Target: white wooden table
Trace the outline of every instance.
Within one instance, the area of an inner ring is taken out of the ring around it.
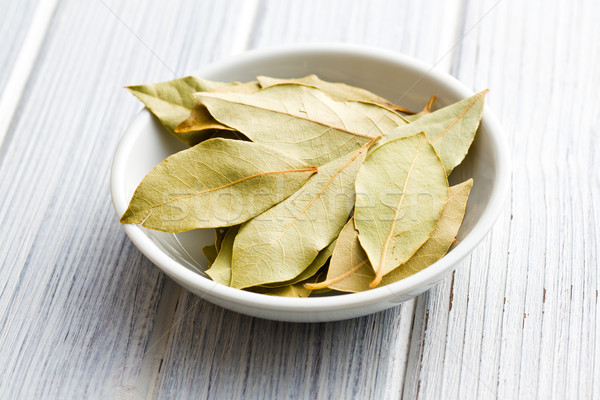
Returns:
[[[596,0],[563,1],[473,0],[458,1],[328,0],[128,1],[104,0],[0,0],[0,231],[0,399],[226,398],[452,398],[600,398],[600,308],[598,304],[600,237],[600,6]],[[290,42],[336,41],[367,44],[412,55],[443,68],[474,89],[491,88],[488,105],[499,115],[512,147],[513,177],[510,199],[491,233],[448,279],[415,300],[379,314],[336,323],[294,324],[259,320],[224,310],[186,292],[156,269],[127,239],[111,206],[108,183],[112,154],[125,127],[142,106],[121,87],[128,84],[164,80],[190,73],[199,66],[247,49]]]

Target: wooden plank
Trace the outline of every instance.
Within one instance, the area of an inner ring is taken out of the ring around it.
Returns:
[[[154,325],[173,313],[176,304],[162,274],[133,246],[120,227],[110,202],[108,179],[112,155],[123,130],[141,106],[121,86],[142,81],[166,79],[226,54],[236,29],[237,2],[171,2],[168,7],[141,2],[105,2],[62,2],[57,10],[10,133],[0,156],[0,304],[0,355],[3,365],[0,375],[0,398],[77,398],[126,397],[138,393],[131,389],[141,374],[155,377],[156,372],[145,362],[159,338],[164,324]]]
[[[30,26],[31,21],[39,0],[25,0],[21,2],[16,2],[9,0],[0,0],[0,9],[2,12],[0,15],[0,36],[2,39],[2,46],[0,46],[0,93],[2,93],[6,85],[10,71],[11,71]]]
[[[183,397],[311,397],[458,398],[600,397],[598,300],[599,199],[600,135],[600,102],[594,90],[599,86],[598,10],[592,2],[582,2],[569,9],[566,4],[496,2],[430,3],[378,1],[316,2],[180,2],[164,7],[137,2],[61,3],[8,138],[0,154],[0,319],[0,397],[106,397],[110,398]],[[209,305],[165,279],[131,244],[121,231],[111,208],[106,184],[112,153],[119,136],[139,104],[119,88],[130,83],[166,79],[192,71],[197,66],[239,49],[299,41],[349,41],[380,46],[410,54],[448,69],[473,89],[491,88],[489,103],[500,117],[513,146],[514,177],[510,200],[494,229],[471,256],[462,262],[455,274],[416,301],[379,314],[331,324],[287,324],[250,318]],[[467,37],[452,51],[455,39],[465,33]]]
[[[15,113],[28,81],[31,72],[44,41],[44,38],[58,2],[57,0],[48,0],[37,5],[37,2],[27,1],[18,7],[13,6],[17,3],[5,4],[0,3],[0,8],[5,12],[0,30],[0,36],[8,43],[0,48],[0,147],[1,147],[12,122]],[[35,9],[33,17],[29,18],[28,8]]]
[[[415,322],[427,318],[428,324],[415,325],[408,371],[418,371],[407,376],[405,397],[484,398],[591,398],[597,395],[599,381],[597,308],[599,235],[595,225],[600,211],[594,200],[598,198],[598,123],[600,115],[600,102],[594,92],[600,81],[600,75],[594,67],[598,62],[599,50],[592,39],[599,36],[598,9],[587,1],[574,7],[557,3],[553,6],[541,1],[523,3],[501,2],[486,18],[482,18],[497,2],[469,2],[463,31],[478,25],[462,42],[454,73],[460,80],[477,89],[491,88],[489,104],[500,117],[512,145],[514,173],[510,199],[492,233],[458,269],[454,277],[418,300]]]
[[[409,302],[392,310],[359,319],[327,324],[291,324],[250,318],[226,311],[186,294],[182,298],[160,373],[154,397],[261,398],[399,398],[402,393],[413,313],[413,303]],[[256,15],[256,26],[248,42],[250,47],[263,47],[288,43],[319,41],[337,41],[367,44],[400,51],[437,64],[439,68],[449,68],[453,61],[452,47],[462,9],[451,2],[418,3],[406,1],[332,1],[324,2],[313,0],[309,1],[263,1]]]
[[[368,45],[398,51],[444,68],[451,64],[452,58],[451,50],[459,27],[458,24],[462,9],[459,1],[433,1],[426,4],[404,0],[400,1],[382,0],[349,2],[341,0],[333,0],[321,3],[317,0],[301,1],[297,0],[282,2],[270,0],[264,3],[258,14],[258,23],[249,43],[250,47],[262,47],[301,42],[344,42]]]
[[[403,376],[397,365],[404,357],[403,339],[411,325],[412,309],[406,306],[358,319],[332,323],[312,324],[298,324],[269,321],[248,317],[218,308],[187,293],[178,310],[168,351],[163,362],[155,398],[175,397],[184,398],[315,398],[380,398],[397,395]]]

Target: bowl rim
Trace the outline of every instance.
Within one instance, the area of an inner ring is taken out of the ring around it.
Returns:
[[[483,213],[467,236],[442,258],[425,269],[398,282],[357,293],[348,293],[325,297],[291,298],[270,296],[232,288],[215,282],[189,269],[166,254],[148,237],[138,225],[126,224],[122,225],[132,242],[158,267],[178,282],[182,282],[202,293],[203,298],[213,296],[225,302],[238,304],[242,306],[290,312],[330,311],[363,306],[384,301],[400,302],[402,297],[418,291],[423,286],[441,279],[460,260],[470,253],[491,229],[503,208],[510,184],[510,154],[506,136],[494,113],[486,106],[480,123],[486,127],[498,165],[489,202]],[[200,76],[206,76],[232,65],[276,57],[327,54],[364,57],[394,63],[417,71],[441,81],[464,98],[472,96],[474,92],[450,75],[427,63],[394,51],[361,45],[338,43],[313,43],[280,46],[250,50],[209,64],[194,73]],[[124,173],[127,157],[141,129],[153,116],[147,109],[143,108],[125,130],[117,146],[111,167],[110,187],[113,206],[118,218],[125,211],[130,200],[121,189],[124,185]]]

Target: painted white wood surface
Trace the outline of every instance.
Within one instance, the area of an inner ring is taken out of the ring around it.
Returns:
[[[0,0],[0,7],[2,13],[0,19],[0,38],[2,38],[2,46],[0,46],[0,92],[4,89],[9,75],[12,70],[22,44],[29,30],[32,17],[38,5],[38,0],[26,0],[21,2],[17,2],[9,0]]]
[[[5,14],[5,21],[0,28],[0,37],[4,37],[7,43],[0,48],[0,71],[5,72],[0,75],[0,119],[0,148],[3,143],[16,112],[38,55],[43,45],[45,36],[57,5],[57,0],[48,0],[43,2],[27,1],[16,7],[14,2],[6,4],[0,3],[0,8]]]
[[[425,397],[472,398],[598,398],[600,394],[600,352],[598,316],[598,266],[600,199],[600,147],[600,100],[595,90],[600,86],[599,47],[596,38],[600,36],[600,6],[593,2],[556,2],[551,6],[545,1],[503,1],[462,41],[454,74],[462,81],[475,88],[490,87],[489,104],[499,116],[513,147],[513,182],[509,203],[491,234],[457,270],[453,277],[417,300],[417,315],[426,314],[429,324],[415,324],[405,392],[407,399],[419,394]],[[464,29],[474,26],[496,2],[470,2],[464,19]]]
[[[122,232],[110,202],[108,179],[112,154],[123,129],[141,106],[121,87],[136,82],[169,78],[226,55],[236,31],[240,2],[146,4],[142,2],[110,2],[106,1],[63,1],[58,6],[17,114],[0,154],[0,244],[0,361],[0,398],[112,398],[121,389],[128,393],[140,374],[149,371],[142,362],[157,321],[162,321],[164,292],[170,288],[161,273],[137,251]],[[154,382],[150,379],[139,386],[146,388]]]
[[[600,331],[597,306],[600,200],[600,99],[595,92],[600,85],[599,6],[592,0],[557,2],[503,0],[411,2],[407,0],[341,1],[216,0],[159,2],[100,0],[62,0],[54,13],[0,154],[0,398],[504,398],[600,398]],[[492,232],[449,278],[423,296],[394,309],[359,319],[325,324],[291,324],[254,319],[218,308],[184,291],[154,268],[125,237],[113,212],[108,191],[108,174],[112,153],[125,126],[141,106],[121,88],[127,84],[166,79],[191,72],[200,65],[249,48],[310,41],[340,41],[367,44],[402,52],[438,65],[478,91],[490,87],[489,103],[502,121],[513,148],[513,182],[510,199]],[[0,38],[0,93],[10,77],[24,39],[34,26],[28,25],[38,2],[0,2]]]

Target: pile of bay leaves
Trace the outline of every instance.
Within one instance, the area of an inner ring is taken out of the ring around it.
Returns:
[[[430,111],[435,97],[419,113],[413,113],[364,89],[325,81],[311,75],[296,79],[281,79],[259,76],[256,81],[244,83],[213,82],[191,76],[160,83],[127,87],[162,123],[166,129],[190,147],[170,156],[150,171],[137,188],[120,222],[140,224],[146,228],[169,232],[180,232],[201,228],[215,228],[216,242],[202,249],[210,263],[206,273],[215,281],[235,288],[273,295],[301,297],[326,291],[357,292],[398,281],[427,267],[445,255],[454,241],[464,215],[473,180],[449,187],[447,176],[464,158],[475,136],[483,110],[485,91],[436,111]]]

